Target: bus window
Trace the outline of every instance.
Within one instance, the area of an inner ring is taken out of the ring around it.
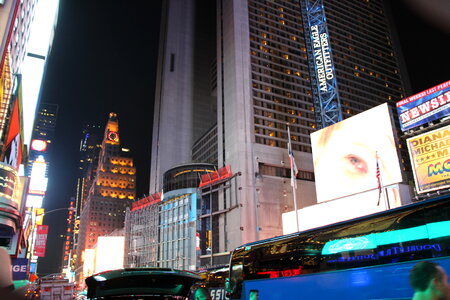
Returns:
[[[231,268],[230,272],[228,285],[227,290],[228,294],[229,292],[231,296],[230,298],[240,298],[241,296],[243,280],[243,264],[242,260],[238,261],[234,261]]]

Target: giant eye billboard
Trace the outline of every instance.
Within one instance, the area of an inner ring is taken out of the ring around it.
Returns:
[[[450,125],[407,139],[407,144],[410,156],[416,187],[417,193],[426,193],[427,192],[450,187]]]
[[[390,185],[396,183],[402,182],[402,176],[397,151],[397,145],[394,136],[390,112],[387,103],[383,104],[311,134],[311,139],[316,186],[317,201],[322,202],[344,197]]]

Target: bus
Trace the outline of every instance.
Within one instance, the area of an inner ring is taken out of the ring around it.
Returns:
[[[207,299],[214,300],[224,300],[229,299],[226,297],[225,284],[226,280],[229,276],[229,269],[228,265],[224,266],[218,266],[210,268],[198,270],[196,272],[203,280],[195,284],[191,289],[191,297],[188,299],[194,299],[195,293],[197,289],[204,289],[205,293],[209,296]]]
[[[227,283],[227,295],[232,299],[257,299],[261,300],[292,299],[334,299],[356,300],[367,299],[411,299],[413,291],[409,285],[408,278],[411,268],[418,262],[424,260],[432,261],[439,264],[450,273],[450,196],[444,196],[430,200],[426,200],[383,212],[305,231],[246,244],[235,249],[230,257],[229,276]]]

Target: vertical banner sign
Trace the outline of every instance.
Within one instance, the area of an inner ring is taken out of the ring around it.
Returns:
[[[342,113],[339,98],[336,78],[332,56],[331,45],[328,32],[324,7],[322,1],[312,0],[301,0],[301,5],[305,36],[312,89],[312,94],[315,112],[317,128],[320,129],[336,123],[342,120]]]
[[[450,80],[441,84],[426,90],[422,92],[404,99],[396,103],[401,129],[401,130],[405,131],[427,123],[450,115]]]
[[[450,187],[450,125],[445,127],[432,131],[407,139],[407,143],[414,175],[417,193],[425,193],[431,191],[442,189]]]
[[[36,241],[35,239],[34,255],[40,257],[45,257],[46,243],[48,231],[48,226],[46,225],[38,225],[37,228]]]

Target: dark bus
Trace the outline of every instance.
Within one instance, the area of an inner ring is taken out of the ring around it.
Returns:
[[[438,263],[450,273],[450,195],[412,204],[391,210],[310,230],[247,244],[234,250],[230,260],[230,274],[227,284],[227,291],[231,299],[313,299],[317,300],[324,299],[358,299],[411,299],[413,292],[409,285],[408,278],[411,267],[423,259]]]
[[[224,300],[229,299],[226,297],[225,284],[226,281],[229,276],[229,268],[227,264],[226,266],[214,267],[196,271],[196,272],[203,280],[195,284],[191,289],[191,297],[188,299],[195,299],[195,294],[198,289],[204,289],[205,292],[210,300]]]

